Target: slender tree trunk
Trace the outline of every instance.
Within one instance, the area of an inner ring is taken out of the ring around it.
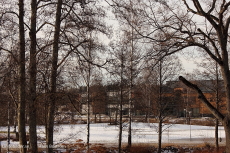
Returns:
[[[7,152],[9,152],[10,138],[10,101],[8,101],[8,106],[7,111],[8,109],[7,116],[8,124],[8,128],[7,135],[8,133],[7,139],[8,143]]]
[[[219,145],[218,136],[219,138],[218,133],[218,128],[219,120],[217,119],[214,121],[216,122],[215,125],[215,144],[217,152],[219,149]]]
[[[87,151],[89,151],[89,146],[90,146],[89,141],[90,141],[90,112],[89,112],[90,111],[90,105],[89,105],[89,102],[87,102]],[[88,100],[87,100],[88,101]]]
[[[158,153],[161,153],[162,139],[162,130],[163,116],[162,112],[164,111],[162,105],[162,83],[163,85],[162,80],[162,59],[158,62],[160,62],[159,65],[159,97],[158,106],[159,114],[158,119],[159,117],[158,132],[159,132],[158,135]]]
[[[99,123],[102,123],[101,116],[100,112],[99,115]]]
[[[23,0],[19,0],[19,36],[20,44],[19,63],[19,95],[18,114],[18,126],[19,136],[20,152],[22,153],[26,153],[27,147],[26,133],[25,124],[25,115],[26,97],[25,99],[26,93],[25,86],[26,82],[25,73],[25,38],[24,19],[24,2]]]
[[[90,139],[90,93],[91,95],[90,91],[90,87],[91,73],[91,64],[92,63],[88,62],[87,75],[87,150],[89,153],[89,147],[90,143],[89,145]],[[91,49],[92,45],[91,38],[92,40],[91,31],[90,33],[90,41],[88,53],[88,60],[91,61]]]
[[[108,113],[110,125],[112,124],[111,109],[110,107],[108,111],[110,111]],[[108,98],[105,99],[108,100]],[[106,95],[106,97],[107,97],[107,96]]]
[[[132,27],[131,38],[131,47],[130,62],[130,76],[129,91],[129,120],[128,135],[128,148],[130,148],[132,144],[132,92],[133,88],[132,90],[133,86],[133,53],[134,49],[133,38],[133,29]]]
[[[216,62],[216,64],[216,109],[219,110],[219,79],[218,66]],[[217,152],[219,151],[219,143],[218,139],[219,135],[218,137],[218,131],[219,121],[216,117],[215,123],[216,121],[215,126],[215,144]]]
[[[52,61],[52,62],[51,81],[49,82],[51,83],[50,96],[48,108],[47,125],[47,138],[46,142],[47,146],[47,152],[49,153],[53,153],[53,138],[54,120],[55,105],[56,99],[56,92],[57,74],[58,65],[57,67],[58,58],[59,42],[61,18],[62,0],[58,0],[57,7],[56,16],[55,29],[53,46]]]
[[[132,118],[133,117],[129,116],[129,121],[128,134],[128,148],[130,148],[132,144]],[[131,115],[131,114],[130,113],[130,115]]]
[[[228,114],[228,118],[225,118],[224,125],[225,132],[226,144],[226,153],[230,153],[230,144],[229,146],[230,142],[230,125],[229,127],[230,119]]]
[[[31,20],[30,37],[31,42],[30,47],[30,62],[29,73],[30,77],[29,86],[29,97],[30,95],[29,102],[29,137],[30,147],[30,151],[34,153],[37,153],[37,143],[36,118],[36,77],[37,73],[36,58],[36,44],[37,46],[36,37],[36,29],[37,5],[37,0],[31,0]]]
[[[148,116],[149,116],[147,111],[146,113],[145,111],[145,121],[147,124],[148,120]]]
[[[118,109],[116,109],[115,112],[115,117],[114,124],[117,125],[118,121]]]
[[[129,96],[129,119],[128,134],[128,148],[130,148],[132,144],[132,109],[131,111],[132,107],[132,78],[133,80],[132,75],[132,71],[131,69],[131,73],[130,76],[131,74],[130,79],[130,87],[129,91],[130,89],[129,93],[130,91]]]
[[[162,120],[160,115],[159,117],[158,130],[158,153],[161,153],[162,143]]]
[[[123,118],[122,114],[123,116],[122,112],[123,106],[123,77],[124,61],[124,57],[122,54],[121,60],[122,64],[121,62],[121,67],[120,78],[121,76],[120,81],[120,96],[119,111],[119,140],[118,153],[121,153],[122,143],[122,137],[123,123],[122,118]]]
[[[121,90],[123,90],[121,86],[120,93],[120,97],[119,112],[119,144],[118,148],[119,148],[118,152],[121,153],[122,143],[122,133],[123,127],[122,122],[123,124],[122,119],[122,111],[123,105],[122,107],[123,103],[123,91]]]
[[[87,151],[89,151],[89,147],[90,143],[89,145],[90,137],[90,63],[88,63],[88,67],[89,65],[88,69],[87,84]],[[88,55],[90,56],[90,52]]]
[[[132,86],[131,88],[132,84],[131,82],[130,89],[128,90],[131,90],[129,94],[129,119],[128,134],[128,148],[130,148],[132,144],[132,113],[131,108],[132,110],[132,91],[131,93],[132,89]]]

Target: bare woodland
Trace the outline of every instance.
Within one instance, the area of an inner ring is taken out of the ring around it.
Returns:
[[[10,124],[17,126],[18,138],[21,146],[20,153],[32,152],[38,153],[36,126],[45,124],[47,152],[53,153],[53,132],[55,124],[55,117],[60,106],[65,105],[67,109],[81,116],[83,104],[87,115],[87,122],[88,130],[87,141],[88,147],[90,142],[90,111],[95,115],[95,123],[106,110],[105,106],[110,99],[106,97],[106,93],[115,94],[114,90],[120,91],[116,98],[118,104],[109,106],[115,117],[110,116],[110,122],[119,125],[119,152],[121,152],[122,140],[123,116],[126,115],[128,119],[128,149],[132,144],[132,116],[135,108],[141,108],[145,114],[146,123],[153,113],[159,124],[159,139],[158,152],[161,152],[161,126],[169,114],[168,107],[170,102],[179,100],[166,99],[163,95],[164,90],[163,85],[166,81],[179,80],[189,88],[197,92],[199,98],[216,118],[216,122],[221,122],[225,130],[226,143],[230,145],[230,88],[229,49],[230,38],[229,34],[230,16],[229,8],[230,2],[225,0],[213,0],[209,1],[193,0],[142,0],[102,0],[98,1],[82,0],[9,0],[0,2],[0,54],[1,58],[0,65],[0,75],[1,101],[1,106],[7,103],[12,107],[10,112],[15,118],[8,119]],[[191,58],[198,54],[207,59],[211,64],[199,63],[197,59],[198,66],[206,70],[198,74],[200,78],[207,78],[213,75],[212,80],[223,80],[225,95],[221,95],[217,81],[212,89],[216,96],[216,106],[213,106],[200,89],[204,85],[191,83],[185,76],[179,56],[187,56]],[[226,97],[226,114],[220,111],[221,105],[220,96]],[[189,55],[179,54],[185,50],[189,50]],[[26,135],[26,125],[30,126],[28,135]],[[226,145],[226,152],[230,153],[230,146]],[[4,113],[8,109],[3,109],[2,113],[4,117]],[[121,111],[126,108],[127,112]],[[5,122],[1,121],[5,127]]]

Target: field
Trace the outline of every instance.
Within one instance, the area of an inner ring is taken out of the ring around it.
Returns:
[[[177,148],[181,148],[179,146],[190,148],[201,147],[210,147],[214,145],[215,141],[214,130],[213,126],[190,125],[184,124],[173,124],[169,123],[164,125],[164,130],[162,138],[162,143],[165,148],[173,146],[177,146]],[[86,137],[87,131],[86,124],[64,124],[55,126],[54,139],[55,140],[54,145],[55,150],[63,151],[74,150],[85,148],[86,142]],[[118,134],[119,130],[117,125],[110,125],[107,123],[99,123],[95,124],[90,124],[90,138],[91,148],[108,148],[117,148],[118,142]],[[158,140],[157,123],[150,123],[132,122],[132,139],[133,147],[141,148],[144,146],[148,148],[154,147],[155,149]],[[44,150],[46,148],[45,143],[45,133],[44,126],[38,126],[37,129],[39,140],[39,146],[40,150]],[[224,131],[222,125],[219,128],[219,142],[222,147],[225,143],[225,139]],[[123,132],[122,143],[124,147],[127,145],[127,126],[125,123]],[[18,142],[11,140],[9,147],[12,150],[17,150],[18,146]],[[1,142],[1,149],[3,153],[7,149],[8,145],[6,140]],[[0,127],[1,135],[2,137],[6,136],[7,127]],[[11,131],[13,130],[11,126]]]

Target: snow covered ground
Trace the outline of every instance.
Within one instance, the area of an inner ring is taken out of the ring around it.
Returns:
[[[184,144],[209,143],[214,143],[214,127],[210,126],[184,125],[186,124],[168,124],[164,126],[164,130],[162,138],[163,143],[180,143]],[[74,125],[59,125],[55,126],[54,139],[55,146],[57,147],[64,143],[76,143],[77,140],[81,139],[86,143],[86,139],[87,131],[86,124],[78,124]],[[96,143],[117,145],[119,128],[115,125],[109,125],[106,123],[102,123],[98,124],[90,124],[90,143]],[[149,124],[150,123],[140,123],[132,122],[132,143],[157,143],[158,137],[157,128],[157,124],[153,123]],[[38,136],[44,138],[45,138],[45,133],[44,126],[38,126],[37,128]],[[127,125],[124,124],[124,128],[122,142],[127,144]],[[223,127],[219,127],[219,136],[222,140],[221,143],[224,144],[224,136],[225,138]],[[11,141],[10,146],[12,148],[17,148],[19,143]],[[7,141],[1,141],[1,147],[3,148],[7,147]],[[39,141],[39,146],[44,148],[44,141]],[[0,127],[0,131],[7,131],[7,127]]]
[[[203,142],[214,141],[214,127],[206,126],[186,125],[176,124],[170,125],[165,125],[163,135],[162,141],[165,143],[172,143],[176,141],[179,142],[184,142],[188,143],[190,140],[190,133],[191,135],[191,141],[196,140],[197,143]],[[90,133],[90,143],[117,143],[118,139],[118,133],[119,129],[118,126],[105,124],[91,124]],[[56,127],[55,138],[55,143],[66,142],[74,142],[78,139],[82,139],[86,143],[86,125],[61,125]],[[139,123],[133,123],[132,126],[133,131],[132,132],[133,143],[157,143],[158,137],[157,128],[157,124]],[[127,143],[127,128],[125,127],[122,136],[123,134],[122,142]],[[225,138],[223,127],[220,127],[219,133],[221,138]],[[40,130],[44,132],[42,127]]]

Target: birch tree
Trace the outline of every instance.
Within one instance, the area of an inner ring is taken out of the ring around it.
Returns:
[[[127,67],[128,57],[128,49],[129,47],[121,40],[122,41],[112,44],[111,43],[112,52],[111,56],[112,56],[110,61],[111,67],[109,70],[109,71],[114,79],[118,82],[119,85],[118,90],[119,91],[117,104],[118,112],[119,119],[118,120],[119,133],[118,134],[118,152],[121,153],[122,151],[122,142],[123,124],[123,115],[124,105],[127,104],[127,81],[126,81],[128,76],[126,75],[128,71]]]

